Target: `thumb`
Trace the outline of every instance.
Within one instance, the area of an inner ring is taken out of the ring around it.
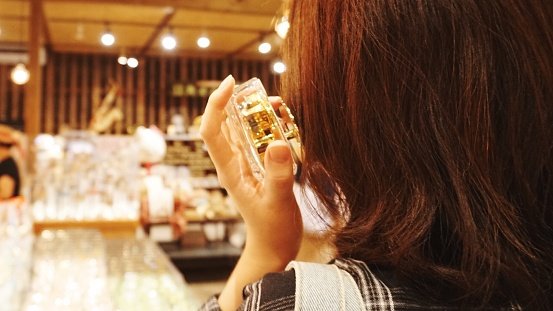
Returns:
[[[282,140],[278,140],[273,142],[268,146],[264,161],[265,163],[265,173],[264,186],[265,190],[269,196],[282,200],[287,198],[294,195],[292,189],[294,181],[293,170],[293,163],[290,148],[286,142]]]

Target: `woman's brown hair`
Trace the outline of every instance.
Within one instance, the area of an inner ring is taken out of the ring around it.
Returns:
[[[440,302],[457,302],[460,306],[495,307],[516,304],[534,310],[552,308],[553,206],[553,3],[548,0],[324,0],[296,0],[291,3],[291,29],[284,47],[284,58],[289,70],[282,79],[283,97],[297,113],[305,149],[304,180],[320,195],[327,213],[345,219],[335,238],[340,255],[395,269],[396,276],[421,294]]]

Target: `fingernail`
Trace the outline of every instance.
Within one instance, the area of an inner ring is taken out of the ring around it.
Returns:
[[[290,150],[289,149],[287,145],[283,142],[282,144],[278,142],[278,145],[273,145],[269,150],[269,159],[274,162],[279,163],[284,163],[288,162],[291,158]]]
[[[222,89],[223,88],[227,87],[234,79],[232,75],[228,75],[221,83],[218,88]]]

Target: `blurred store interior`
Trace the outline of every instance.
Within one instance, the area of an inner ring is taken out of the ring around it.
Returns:
[[[15,172],[0,176],[0,186],[14,191],[0,199],[0,299],[8,310],[78,310],[124,310],[193,310],[209,296],[218,292],[240,255],[245,239],[244,227],[237,211],[218,182],[215,170],[198,134],[201,117],[209,95],[227,75],[232,74],[239,83],[254,77],[260,78],[269,94],[278,94],[279,78],[287,69],[278,54],[289,26],[282,0],[0,0],[0,160],[11,159],[17,164]]]

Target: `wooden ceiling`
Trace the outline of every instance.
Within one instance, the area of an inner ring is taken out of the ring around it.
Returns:
[[[275,58],[282,40],[273,31],[273,19],[280,11],[282,0],[32,0],[41,2],[45,22],[43,26],[43,44],[55,51],[60,51],[138,55],[152,54],[205,55],[216,57],[234,56],[253,58]],[[0,50],[12,46],[26,46],[29,30],[29,0],[0,0]],[[177,48],[173,51],[166,51],[162,49],[159,39],[171,29],[178,42]],[[117,39],[112,47],[101,46],[100,37],[106,28],[107,24]],[[257,52],[257,46],[263,40],[270,42],[274,49],[267,55],[262,55]],[[196,46],[196,39],[202,35],[209,36],[212,45],[204,50]]]

